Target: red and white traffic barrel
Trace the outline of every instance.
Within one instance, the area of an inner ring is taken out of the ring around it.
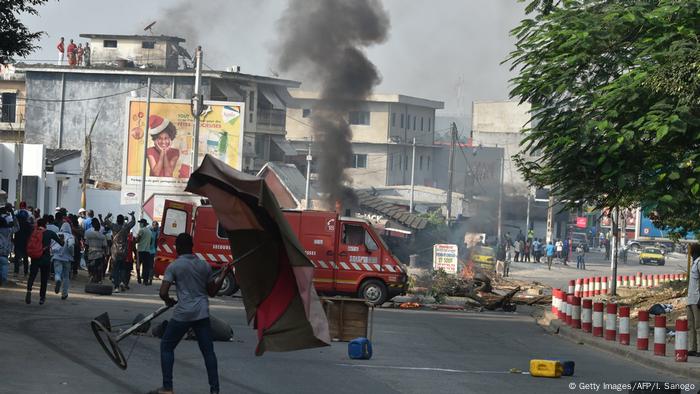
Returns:
[[[613,303],[608,303],[606,306],[605,334],[605,339],[613,342],[616,338],[616,331],[617,309],[617,304]]]
[[[629,345],[630,341],[630,306],[619,306],[619,342],[623,345]]]
[[[654,354],[656,355],[665,356],[666,352],[666,315],[656,315],[654,321]]]
[[[566,295],[564,291],[560,289],[559,293],[558,302],[559,303],[558,310],[557,318],[563,322],[565,322],[566,302]]]
[[[582,303],[581,316],[581,327],[583,332],[590,333],[592,330],[592,299],[583,299],[581,303]]]
[[[572,296],[571,317],[571,327],[575,329],[581,329],[581,298],[576,296]]]
[[[583,297],[589,297],[591,296],[590,291],[590,278],[584,278],[583,287]]]
[[[604,277],[602,277],[601,284],[601,289],[600,294],[607,294],[608,290],[608,277],[606,276]]]
[[[638,312],[637,335],[637,349],[642,350],[648,350],[649,344],[649,315],[648,311],[641,310]]]
[[[647,275],[642,275],[641,280],[641,287],[642,287],[646,288],[648,284],[647,281]]]
[[[670,274],[664,274],[664,283],[668,283],[672,280],[670,278]]]
[[[603,304],[604,303],[600,302],[593,303],[592,324],[592,332],[593,336],[599,337],[603,337]]]
[[[568,289],[567,294],[574,294],[575,288],[575,280],[570,280],[568,284]]]
[[[558,311],[557,305],[558,289],[552,289],[551,304],[551,311],[556,317],[557,313],[557,309]]]
[[[622,275],[618,275],[616,281],[616,286],[619,287],[617,288],[622,287],[623,280],[623,276]]]
[[[595,277],[594,290],[594,294],[592,295],[600,295],[601,293],[601,278],[599,277]]]
[[[653,279],[653,287],[659,287],[659,276],[658,274],[654,274]]]
[[[577,297],[581,297],[582,295],[582,284],[583,280],[581,278],[577,278],[575,281],[574,295]]]
[[[571,315],[572,311],[572,302],[573,295],[568,294],[566,298],[566,304],[565,321],[566,325],[571,325],[572,317]]]
[[[626,287],[632,287],[632,284],[634,279],[632,276],[628,275],[625,275],[623,279],[623,286]]]
[[[635,277],[635,285],[636,287],[640,287],[642,284],[642,273],[638,271]]]
[[[688,354],[688,320],[684,319],[677,319],[675,327],[676,327],[675,342],[675,358],[676,362],[687,362]]]

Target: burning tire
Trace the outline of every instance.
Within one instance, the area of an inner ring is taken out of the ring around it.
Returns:
[[[370,279],[365,281],[360,288],[358,296],[361,298],[363,298],[372,305],[379,306],[386,302],[388,293],[386,286],[382,281],[374,279]]]
[[[230,296],[236,293],[239,289],[235,277],[232,273],[229,273],[224,280],[222,284],[221,288],[217,294],[217,296]]]

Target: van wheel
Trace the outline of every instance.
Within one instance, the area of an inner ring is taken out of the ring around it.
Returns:
[[[233,274],[229,273],[224,279],[221,287],[216,296],[230,296],[236,293],[239,289],[237,283]]]
[[[388,292],[385,284],[379,280],[371,279],[364,282],[361,287],[359,291],[359,297],[364,299],[368,302],[373,305],[378,306],[382,305],[387,299]]]

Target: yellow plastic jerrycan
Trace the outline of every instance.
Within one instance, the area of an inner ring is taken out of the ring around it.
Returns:
[[[530,361],[530,372],[531,376],[540,377],[544,377],[557,378],[561,377],[563,372],[563,368],[560,362],[555,360],[546,360],[534,359]]]

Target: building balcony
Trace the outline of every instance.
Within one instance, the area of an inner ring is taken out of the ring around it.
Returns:
[[[265,109],[257,108],[257,127],[268,130],[277,131],[284,131],[286,123],[286,110],[269,109]]]

